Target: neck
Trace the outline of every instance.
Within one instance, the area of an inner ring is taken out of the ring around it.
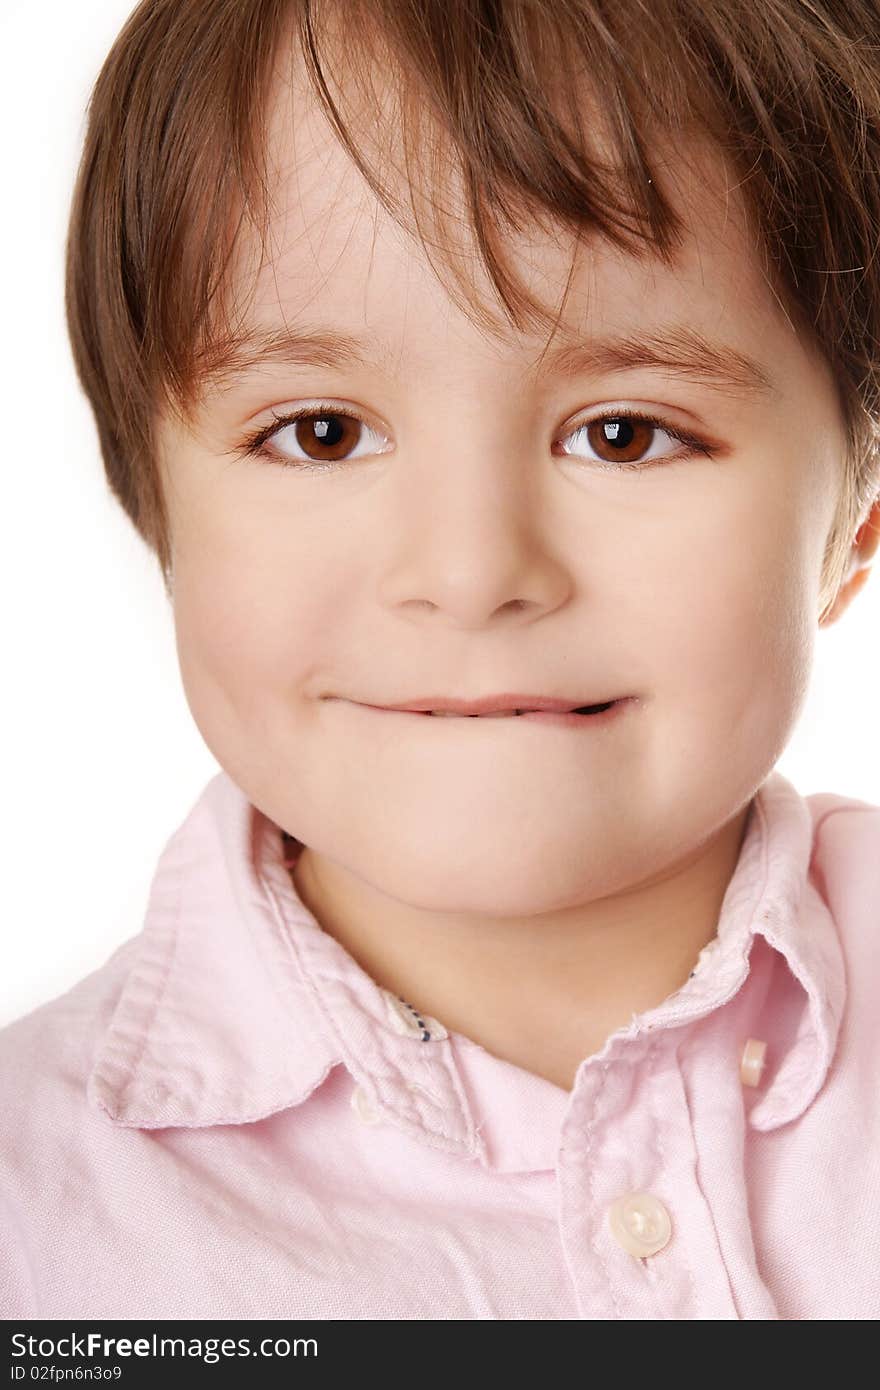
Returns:
[[[292,870],[293,885],[308,909],[375,981],[499,1057],[569,1089],[580,1061],[602,1048],[608,1036],[640,1013],[661,1003],[687,980],[703,947],[715,937],[723,897],[737,862],[751,804],[694,853],[659,876],[610,897],[546,914],[520,918],[480,918],[424,912],[383,894],[339,865],[304,846]]]

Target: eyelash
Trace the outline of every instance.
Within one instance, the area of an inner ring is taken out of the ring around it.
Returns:
[[[277,458],[263,449],[264,444],[284,428],[303,418],[331,415],[356,419],[368,429],[372,428],[360,413],[349,407],[342,409],[334,403],[318,401],[302,408],[274,417],[272,423],[261,428],[245,438],[240,447],[246,457],[253,457],[283,468],[292,468],[308,472],[328,472],[356,460],[343,459],[326,461]],[[697,453],[712,458],[718,450],[698,437],[676,427],[655,416],[635,410],[610,410],[582,421],[561,438],[567,439],[590,425],[610,420],[635,420],[661,430],[687,448],[691,454]],[[633,470],[643,471],[654,466],[671,466],[682,459],[678,458],[661,458],[644,461],[613,462],[583,459],[579,461],[613,472]],[[566,457],[577,460],[578,456],[567,453]]]

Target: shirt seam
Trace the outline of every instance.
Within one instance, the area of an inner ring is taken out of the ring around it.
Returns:
[[[594,1102],[591,1116],[587,1124],[585,1158],[589,1171],[590,1192],[594,1217],[599,1213],[600,1207],[595,1188],[595,1178],[596,1166],[592,1161],[594,1130],[597,1122],[600,1105],[610,1069],[611,1061],[605,1061],[602,1065],[601,1075]],[[594,1230],[591,1242],[605,1277],[608,1290],[617,1320],[624,1320],[621,1308],[617,1298],[611,1273],[601,1245],[601,1238],[594,1221]]]
[[[665,1151],[662,1139],[662,1132],[656,1104],[652,1104],[653,1135],[655,1152],[660,1164],[659,1172],[664,1173],[668,1171]],[[691,1293],[691,1305],[696,1317],[698,1305],[697,1288],[693,1269],[682,1249],[682,1258],[685,1268]],[[656,1076],[656,1064],[661,1040],[658,1035],[649,1051],[646,1061],[650,1072]],[[646,1264],[646,1274],[650,1268],[651,1276],[656,1272],[653,1266]],[[657,1296],[656,1283],[652,1277],[651,1282],[656,1300]],[[673,1057],[674,1064],[678,1067],[678,1059],[674,1050]],[[667,1318],[665,1309],[661,1304],[662,1317]],[[685,1105],[686,1120],[690,1125],[690,1119]]]

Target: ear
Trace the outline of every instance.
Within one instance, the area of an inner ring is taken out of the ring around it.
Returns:
[[[871,563],[880,545],[880,495],[878,495],[867,517],[858,530],[854,539],[849,568],[832,607],[818,626],[828,627],[839,619],[865,584],[871,572]]]

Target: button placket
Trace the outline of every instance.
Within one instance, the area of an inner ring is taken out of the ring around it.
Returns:
[[[608,1056],[591,1060],[580,1074],[563,1129],[559,1163],[560,1231],[582,1318],[651,1319],[674,1317],[738,1317],[725,1261],[719,1244],[714,1215],[697,1176],[706,1155],[697,1151],[691,1113],[693,1078],[682,1075],[678,1044],[683,1034],[673,1029],[615,1045]],[[741,1086],[734,1050],[726,1089],[732,1114]],[[698,1048],[687,1065],[701,1060]]]

